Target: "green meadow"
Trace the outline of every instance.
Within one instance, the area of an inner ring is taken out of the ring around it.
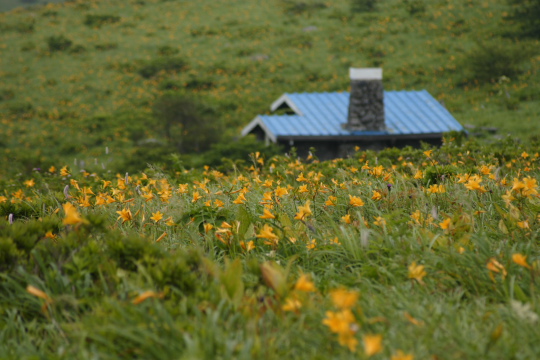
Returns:
[[[197,101],[212,109],[214,126],[221,126],[221,137],[211,143],[229,144],[255,115],[268,112],[270,103],[285,92],[348,91],[348,67],[383,67],[385,90],[427,90],[447,107],[452,114],[474,134],[494,143],[509,135],[529,143],[538,134],[538,39],[514,35],[519,23],[511,18],[513,8],[503,0],[479,1],[348,1],[322,2],[313,0],[299,1],[157,1],[77,1],[20,9],[0,14],[2,37],[0,45],[2,82],[0,92],[2,163],[13,166],[15,158],[20,165],[17,171],[26,171],[49,164],[85,160],[85,164],[95,164],[95,158],[104,155],[106,146],[114,156],[109,169],[120,171],[154,162],[176,151],[173,143],[166,141],[160,118],[155,116],[154,105],[164,93],[175,92],[197,97]],[[370,12],[358,6],[364,4],[377,3]],[[498,130],[495,139],[486,128]],[[155,144],[148,150],[149,140]]]
[[[0,14],[0,359],[438,359],[539,359],[540,195],[540,103],[538,6],[521,0],[343,0],[327,2],[313,0],[229,1],[134,0],[75,1],[13,9]],[[429,90],[469,131],[447,134],[441,148],[366,150],[359,148],[350,158],[319,162],[316,149],[306,159],[238,136],[241,130],[257,114],[268,113],[270,104],[285,92],[348,91],[348,67],[383,67],[385,90]],[[11,8],[14,2],[4,2],[0,10]]]

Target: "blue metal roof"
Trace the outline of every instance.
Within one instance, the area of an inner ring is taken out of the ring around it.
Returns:
[[[274,141],[281,136],[310,136],[395,135],[427,134],[448,132],[454,130],[459,131],[463,130],[462,125],[435,99],[425,90],[420,91],[384,91],[384,97],[386,132],[367,132],[356,131],[352,132],[342,128],[342,124],[347,122],[349,98],[349,93],[345,92],[337,93],[299,93],[285,94],[273,104],[272,108],[276,109],[284,104],[288,105],[300,114],[293,115],[259,115],[244,129],[243,134],[247,134],[259,124],[263,128]]]

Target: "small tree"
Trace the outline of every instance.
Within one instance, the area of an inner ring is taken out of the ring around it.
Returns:
[[[471,78],[483,82],[488,82],[497,80],[502,76],[512,77],[517,75],[521,72],[523,63],[532,56],[535,50],[523,46],[501,38],[483,41],[477,40],[476,45],[467,55],[465,59],[466,68],[470,71]]]
[[[536,0],[508,0],[509,5],[513,7],[508,18],[515,21],[518,25],[518,29],[519,35],[526,37],[540,38],[540,1]]]
[[[180,152],[186,153],[201,152],[209,149],[213,143],[217,141],[221,132],[221,124],[214,110],[210,107],[204,104],[198,99],[189,95],[177,92],[167,92],[158,99],[154,105],[153,112],[166,139]]]

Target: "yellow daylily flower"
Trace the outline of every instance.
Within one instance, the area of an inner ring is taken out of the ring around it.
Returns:
[[[382,335],[378,334],[379,335],[365,335],[363,339],[364,347],[365,352],[368,357],[370,357],[382,351],[383,346],[382,345],[382,339],[383,339]]]
[[[299,206],[299,211],[293,219],[302,220],[306,218],[311,215],[312,215],[312,212],[310,208],[310,202],[311,201],[307,200],[304,206]]]
[[[120,219],[124,220],[121,222],[124,223],[127,221],[131,221],[133,218],[130,208],[127,209],[123,209],[120,211],[115,212],[118,213],[120,216],[116,219]]]
[[[260,218],[265,219],[274,219],[276,218],[274,214],[273,214],[266,208],[264,208],[263,211],[263,215],[260,216]]]
[[[163,218],[163,214],[160,211],[156,211],[158,212],[152,213],[152,217],[150,219],[154,221],[156,223],[157,223]]]
[[[349,195],[350,199],[350,201],[349,203],[351,206],[358,207],[364,206],[364,203],[362,199],[356,196]]]
[[[306,292],[315,292],[316,290],[314,283],[310,280],[308,275],[304,274],[302,274],[295,284],[295,290]]]
[[[63,224],[66,225],[75,225],[83,222],[84,221],[81,217],[75,206],[74,206],[70,203],[64,203],[63,208],[65,213],[65,217],[63,220]]]
[[[419,283],[423,283],[422,279],[427,275],[424,265],[417,265],[414,261],[408,268],[408,277],[411,279],[416,279]]]

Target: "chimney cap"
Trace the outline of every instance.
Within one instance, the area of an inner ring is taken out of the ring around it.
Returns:
[[[382,68],[350,68],[350,79],[353,80],[382,80]]]

